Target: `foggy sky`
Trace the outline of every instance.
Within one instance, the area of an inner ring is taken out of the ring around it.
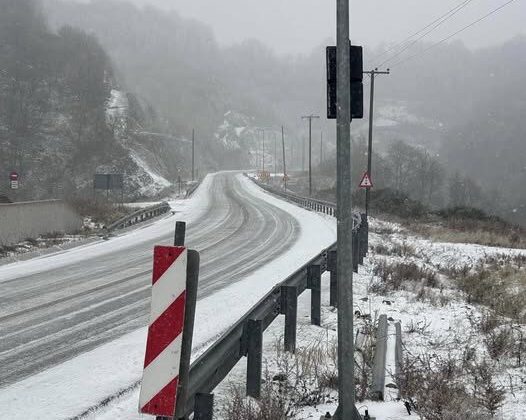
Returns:
[[[211,26],[221,44],[227,45],[239,42],[247,38],[257,38],[280,53],[307,53],[314,47],[335,36],[335,0],[131,0],[137,4],[149,3],[177,10],[182,16],[194,18]],[[354,43],[372,46],[399,42],[463,1],[461,0],[365,0],[351,2],[351,36]],[[461,39],[467,46],[476,48],[500,43],[517,35],[526,33],[523,23],[526,19],[526,2],[516,1],[484,21],[452,39]],[[506,2],[506,0],[473,0],[469,5],[425,39],[435,41],[442,39]]]

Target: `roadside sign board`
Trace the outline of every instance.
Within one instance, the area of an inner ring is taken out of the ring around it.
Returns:
[[[94,179],[94,189],[99,190],[123,190],[124,180],[123,174],[95,174]]]
[[[139,400],[139,413],[165,417],[174,417],[181,356],[186,297],[187,253],[186,247],[156,246],[154,250],[154,262],[152,282],[151,314],[147,340],[143,375]]]
[[[19,176],[17,172],[14,171],[10,173],[10,185],[11,189],[18,189],[19,187]]]
[[[351,78],[350,82],[351,100],[351,119],[359,119],[363,118],[363,50],[361,46],[350,45],[350,58]],[[326,51],[327,90],[327,119],[337,119],[337,50],[336,46],[327,46]]]
[[[366,189],[374,187],[370,176],[368,172],[365,172],[361,180],[360,184],[360,188],[366,188]]]

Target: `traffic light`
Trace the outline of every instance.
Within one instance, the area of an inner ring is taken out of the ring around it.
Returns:
[[[350,45],[351,89],[351,119],[359,119],[363,118],[363,50],[361,46],[354,46]],[[327,66],[327,119],[336,119],[337,115],[337,50],[335,46],[328,46],[326,50]]]

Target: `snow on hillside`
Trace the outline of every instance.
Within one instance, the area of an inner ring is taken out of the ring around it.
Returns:
[[[155,195],[159,193],[165,188],[169,187],[171,184],[167,179],[160,175],[150,167],[148,163],[144,159],[139,156],[138,152],[131,149],[129,149],[131,158],[137,165],[151,180],[151,182],[145,181],[143,175],[139,174],[135,175],[138,182],[141,186],[139,190],[140,194],[146,196],[151,196]]]
[[[240,113],[232,111],[228,111],[224,116],[224,121],[218,128],[215,134],[215,138],[222,143],[223,146],[228,150],[237,150],[243,147],[247,141],[251,141],[253,132],[249,127],[253,126],[254,122],[252,118]]]
[[[128,169],[126,182],[133,187],[134,195],[150,197],[158,195],[164,189],[172,185],[166,178],[161,175],[162,170],[154,167],[153,162],[157,160],[153,153],[141,144],[136,142],[129,141],[128,125],[129,103],[128,97],[126,92],[112,88],[111,95],[106,104],[106,122],[108,126],[113,132],[114,136],[129,153],[129,159],[136,165]]]
[[[418,116],[412,113],[408,109],[408,104],[402,101],[397,101],[385,104],[381,104],[377,108],[375,116],[375,121],[374,125],[379,128],[387,128],[402,125],[419,125],[431,129],[439,129],[443,126],[440,122]]]

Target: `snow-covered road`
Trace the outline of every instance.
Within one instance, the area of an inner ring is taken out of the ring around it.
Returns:
[[[3,406],[26,394],[34,409],[53,418],[63,418],[76,415],[137,380],[143,351],[144,332],[149,304],[149,289],[153,244],[171,243],[175,219],[188,221],[187,244],[201,252],[201,272],[194,350],[198,354],[274,285],[335,240],[335,222],[284,202],[265,193],[240,174],[220,173],[208,177],[192,199],[175,205],[178,214],[106,242],[88,245],[62,253],[7,266],[0,267],[0,400]],[[62,408],[55,412],[51,400],[51,388],[64,387],[63,394],[72,391]],[[126,348],[126,353],[119,357],[121,348]],[[107,372],[108,376],[101,379],[100,372]]]
[[[173,235],[174,218],[161,222],[165,229],[154,228],[158,233],[144,242],[135,243],[132,238],[128,246],[104,246],[108,250],[101,254],[91,252],[97,245],[74,251],[81,259],[56,268],[54,258],[67,259],[68,253],[41,259],[38,272],[25,274],[24,263],[18,264],[19,276],[4,276],[2,271],[14,271],[10,266],[0,269],[1,288],[0,297],[0,386],[4,386],[59,363],[144,325],[149,305],[148,298],[153,244],[169,244]],[[200,251],[202,256],[200,296],[205,296],[241,278],[293,245],[299,234],[299,225],[291,215],[250,194],[232,172],[215,175],[207,185],[209,196],[205,211],[188,227],[187,242],[189,246]]]

